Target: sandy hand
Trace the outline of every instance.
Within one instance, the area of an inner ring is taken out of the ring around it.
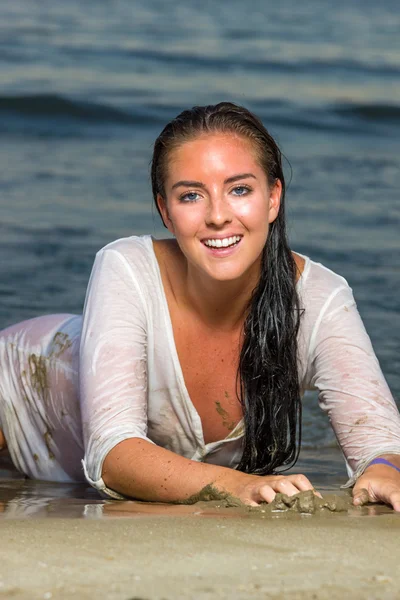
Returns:
[[[229,490],[232,495],[236,496],[244,503],[251,506],[257,506],[262,502],[270,503],[275,499],[277,492],[290,497],[302,491],[313,491],[318,497],[322,497],[314,488],[308,478],[301,474],[291,475],[286,476],[278,475],[263,476],[247,475],[243,474],[244,476],[240,484],[233,490]]]
[[[357,481],[353,489],[353,504],[360,506],[370,502],[374,503],[378,502],[385,503],[393,507],[395,511],[400,512],[400,473],[388,465],[376,464],[367,468],[363,474]]]

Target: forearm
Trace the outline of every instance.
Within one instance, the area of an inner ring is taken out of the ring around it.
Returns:
[[[184,500],[197,493],[207,485],[212,484],[216,489],[234,494],[247,479],[253,477],[229,468],[197,462],[180,456],[140,438],[130,438],[120,443],[109,452],[103,464],[102,477],[106,486],[126,496],[140,500],[166,502],[171,502]]]

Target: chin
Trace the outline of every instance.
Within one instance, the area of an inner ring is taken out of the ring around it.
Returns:
[[[253,273],[256,265],[252,264],[247,267],[241,266],[240,267],[237,265],[230,268],[226,268],[212,269],[206,271],[208,276],[212,279],[219,282],[233,282],[242,280],[244,278],[250,278],[252,273]]]

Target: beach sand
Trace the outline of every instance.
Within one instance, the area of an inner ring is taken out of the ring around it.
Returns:
[[[4,519],[0,522],[2,557],[0,569],[0,598],[62,599],[72,598],[87,599],[144,600],[245,598],[298,599],[391,599],[400,597],[399,541],[400,516],[384,508],[354,509],[340,513],[322,512],[311,515],[291,513],[272,513],[233,508],[204,507],[206,503],[190,506],[143,505],[135,502],[112,503],[86,505],[86,519],[66,518]]]
[[[58,485],[4,478],[0,482],[0,507],[3,511],[0,521],[1,548],[0,577],[0,598],[33,599],[175,600],[180,598],[198,600],[265,598],[278,600],[391,599],[400,598],[400,515],[383,506],[352,507],[349,492],[324,488],[323,494],[339,512],[316,506],[314,514],[275,511],[265,505],[256,510],[243,507],[227,507],[224,501],[206,502],[185,506],[100,500],[93,489],[83,486]],[[306,498],[302,510],[310,510],[309,502]]]

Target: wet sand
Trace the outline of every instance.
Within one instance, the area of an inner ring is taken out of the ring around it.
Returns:
[[[103,501],[87,486],[54,485],[4,477],[0,482],[0,505],[3,511],[0,523],[2,558],[0,565],[0,598],[58,599],[163,600],[177,599],[212,600],[221,598],[313,599],[392,599],[398,597],[400,588],[399,551],[400,515],[383,506],[352,507],[349,495],[337,487],[322,486],[327,507],[318,502],[310,511],[310,499],[304,497],[290,505],[281,498],[275,507],[265,506],[255,509],[230,505],[218,500],[184,506],[129,502]]]
[[[224,509],[220,515],[183,514],[136,514],[134,518],[80,520],[70,519],[6,520],[1,523],[2,550],[0,598],[48,598],[158,599],[276,598],[289,599],[396,598],[400,587],[400,573],[398,568],[400,520],[398,515],[388,514],[375,517],[354,518],[336,515],[329,518],[295,516],[291,518],[260,518],[253,513],[247,518],[226,514],[231,509]]]

